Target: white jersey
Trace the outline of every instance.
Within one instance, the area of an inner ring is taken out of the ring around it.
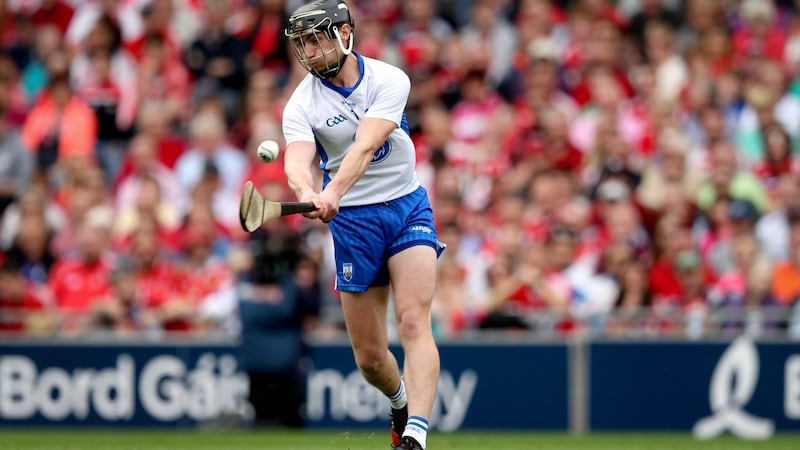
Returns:
[[[366,172],[351,188],[340,201],[340,206],[353,206],[379,203],[395,199],[413,192],[421,185],[415,171],[415,152],[406,121],[404,110],[410,90],[410,80],[402,70],[381,61],[355,54],[358,60],[361,75],[355,86],[348,88],[339,87],[308,74],[300,83],[285,106],[282,123],[284,136],[287,144],[300,141],[315,142],[320,159],[320,167],[323,171],[323,186],[327,184],[336,174],[344,158],[354,141],[357,128],[361,120],[366,117],[385,119],[397,124],[386,142],[376,151]]]

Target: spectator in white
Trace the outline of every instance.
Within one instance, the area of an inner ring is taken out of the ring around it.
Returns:
[[[800,208],[800,181],[795,174],[784,174],[778,178],[773,199],[774,205],[773,209],[758,220],[755,231],[758,240],[767,257],[774,263],[785,260],[789,258],[789,224],[787,212]]]
[[[132,139],[128,151],[132,168],[132,172],[121,180],[115,196],[114,203],[116,211],[126,210],[135,206],[143,177],[149,176],[155,179],[159,184],[162,198],[179,211],[183,215],[187,210],[186,194],[174,172],[158,160],[156,143],[149,135],[139,134]]]
[[[189,130],[191,145],[190,149],[181,155],[176,163],[176,173],[184,189],[191,191],[203,177],[205,169],[209,160],[217,168],[221,184],[218,188],[228,191],[239,192],[244,182],[244,175],[248,167],[248,159],[242,150],[234,147],[226,141],[226,124],[220,114],[207,110],[201,112],[192,119]]]
[[[473,65],[487,70],[486,76],[490,86],[496,89],[502,84],[507,81],[512,71],[513,57],[517,49],[518,39],[517,33],[513,26],[500,14],[498,2],[492,0],[475,0],[472,6],[470,22],[461,29],[460,38],[466,50],[466,54],[471,56]]]
[[[114,19],[120,26],[123,41],[127,42],[141,35],[143,26],[139,10],[150,0],[84,0],[76,3],[75,10],[64,37],[67,47],[74,48],[79,46],[101,16],[106,15]]]
[[[670,26],[662,22],[654,22],[647,25],[644,30],[645,44],[645,52],[648,59],[655,68],[656,72],[656,99],[672,104],[676,101],[689,80],[689,72],[686,63],[681,55],[675,51],[674,33]]]
[[[32,154],[22,144],[18,131],[7,122],[7,115],[10,99],[10,87],[8,82],[2,81],[0,85],[0,218],[7,206],[13,202],[16,197],[25,191],[33,171],[34,163]]]

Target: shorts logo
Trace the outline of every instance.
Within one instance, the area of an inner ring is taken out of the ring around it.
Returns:
[[[353,272],[353,264],[351,263],[343,263],[342,270],[344,280],[348,282],[352,280]]]
[[[387,158],[391,152],[392,148],[391,142],[388,139],[383,145],[376,150],[371,161],[371,164],[379,163]]]
[[[331,117],[326,120],[326,125],[329,127],[333,127],[348,120],[344,115],[340,114],[339,115]]]

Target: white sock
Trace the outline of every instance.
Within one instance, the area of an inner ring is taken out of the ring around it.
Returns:
[[[400,384],[397,390],[394,394],[388,397],[390,401],[392,408],[397,409],[401,409],[408,404],[405,386],[403,381],[401,377]]]
[[[426,446],[426,440],[428,428],[428,420],[419,416],[410,416],[407,423],[403,436],[404,437],[408,436],[414,438],[425,450]]]

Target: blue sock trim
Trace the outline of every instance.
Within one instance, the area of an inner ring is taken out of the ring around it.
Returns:
[[[428,428],[428,420],[422,417],[418,416],[412,416],[408,418],[407,426],[412,425],[420,428],[427,432]]]

